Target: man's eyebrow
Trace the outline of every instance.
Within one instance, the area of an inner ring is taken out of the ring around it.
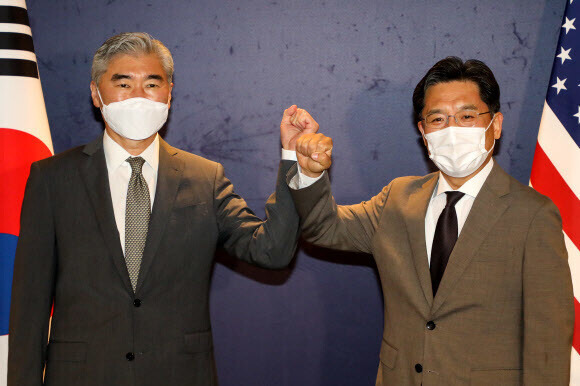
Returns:
[[[163,76],[156,74],[152,74],[148,75],[147,79],[151,79],[163,81],[164,80]]]
[[[467,104],[462,106],[457,110],[478,110],[478,108],[473,104]]]
[[[468,104],[460,106],[457,110],[458,111],[471,110],[476,110],[477,112],[478,108],[473,104]],[[424,116],[428,116],[434,114],[447,114],[447,112],[442,109],[433,109],[428,111]]]
[[[424,115],[427,116],[434,114],[441,114],[439,113],[445,114],[446,112],[441,109],[431,109]]]
[[[120,74],[116,73],[112,75],[111,80],[114,81],[122,79],[131,79],[131,76],[126,74]]]

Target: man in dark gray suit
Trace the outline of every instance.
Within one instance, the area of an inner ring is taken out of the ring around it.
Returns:
[[[236,257],[267,268],[284,268],[294,256],[298,234],[298,217],[283,177],[294,162],[282,160],[275,192],[266,203],[267,222],[259,219],[236,194],[221,165],[170,146],[156,134],[165,122],[171,99],[173,60],[165,45],[143,33],[127,33],[112,37],[99,48],[93,60],[91,91],[94,105],[102,111],[105,123],[104,134],[88,145],[75,148],[32,165],[22,209],[21,231],[16,255],[10,321],[8,386],[67,385],[216,385],[208,301],[209,284],[214,251],[219,244]],[[283,147],[291,151],[302,132],[316,132],[317,126],[306,123],[303,131],[289,121],[297,109],[293,107],[284,114],[281,129]],[[49,317],[53,306],[52,324],[49,332]]]

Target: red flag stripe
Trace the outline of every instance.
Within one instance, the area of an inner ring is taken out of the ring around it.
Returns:
[[[562,217],[564,231],[577,248],[580,249],[580,201],[561,176],[538,143],[536,148],[530,180],[533,187],[539,192],[550,197],[559,209]]]
[[[553,165],[558,171],[567,184],[576,195],[580,197],[580,173],[578,173],[578,165],[580,165],[580,149],[560,121],[548,104],[545,103],[538,135],[538,142]]]
[[[575,325],[572,345],[576,352],[580,354],[580,304],[576,298],[574,298],[575,314]]]
[[[15,236],[19,236],[20,220],[20,211],[26,183],[30,169],[30,164],[35,161],[48,157],[52,155],[51,150],[38,138],[26,132],[17,130],[0,128],[0,214],[0,233],[11,234]]]

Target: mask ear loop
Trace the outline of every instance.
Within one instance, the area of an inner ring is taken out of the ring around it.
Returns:
[[[488,154],[494,150],[495,144],[496,141],[494,137],[494,141],[492,147],[488,150],[485,149],[485,145],[484,143],[484,148],[483,150]],[[484,134],[488,131],[492,124],[496,114],[494,113],[490,122],[487,128],[485,129]]]
[[[429,145],[427,140],[425,136],[424,127],[422,131],[421,129],[421,135],[425,145],[428,152],[428,155],[431,160],[433,156],[430,150],[429,149]]]
[[[496,114],[494,113],[490,122],[485,130],[486,133],[487,131],[491,126],[491,124],[492,124]]]
[[[103,101],[101,96],[100,93],[98,86],[95,88],[97,88],[97,92],[102,106],[101,105],[101,109],[102,111],[102,107],[105,106],[106,106]]]

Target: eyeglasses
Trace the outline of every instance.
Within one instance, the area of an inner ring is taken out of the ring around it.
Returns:
[[[463,127],[473,127],[476,123],[479,116],[481,115],[490,113],[490,111],[479,113],[474,110],[464,110],[459,112],[454,115],[447,115],[443,113],[436,113],[430,114],[426,117],[422,119],[425,123],[426,129],[441,129],[447,126],[449,123],[450,116],[454,118],[457,125]]]

